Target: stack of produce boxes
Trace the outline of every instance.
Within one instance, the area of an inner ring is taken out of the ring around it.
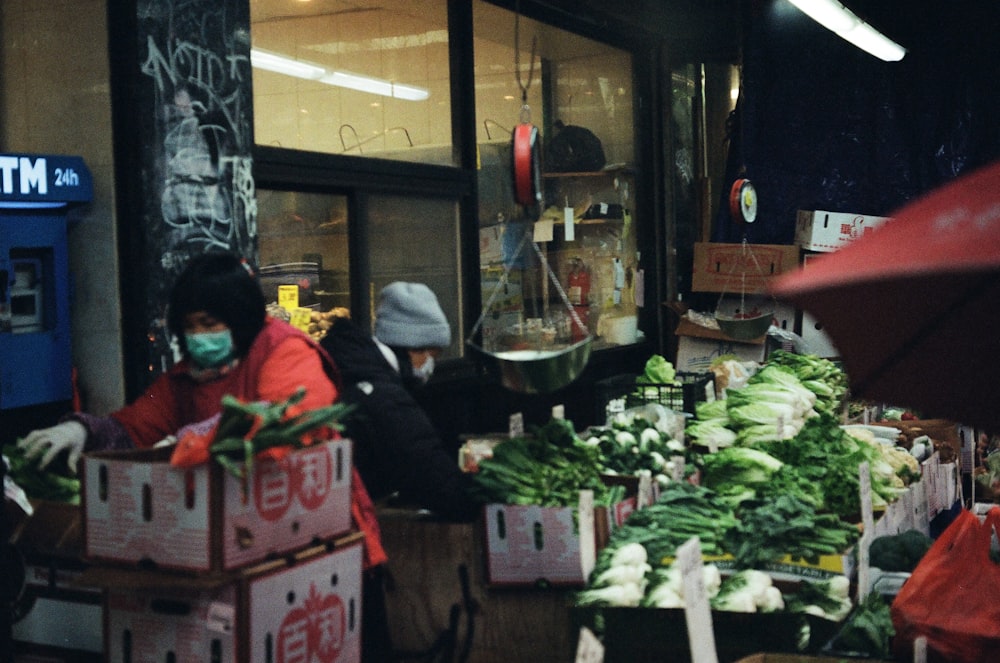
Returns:
[[[112,661],[149,660],[240,662],[316,660],[346,662],[360,661],[361,535],[353,530],[350,511],[351,441],[339,438],[289,452],[281,461],[257,459],[243,481],[213,462],[180,469],[170,463],[170,449],[92,453],[84,458],[84,553],[91,565],[80,582],[104,589],[105,658]]]

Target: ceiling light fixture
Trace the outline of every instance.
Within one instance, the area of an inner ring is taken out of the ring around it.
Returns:
[[[788,0],[796,7],[816,21],[839,36],[865,51],[885,61],[900,61],[906,53],[906,49],[876,30],[836,0]]]
[[[295,59],[276,53],[256,48],[251,48],[251,63],[253,67],[281,74],[354,90],[407,100],[418,101],[427,99],[430,91],[417,86],[399,83],[343,71],[328,70],[319,65]]]

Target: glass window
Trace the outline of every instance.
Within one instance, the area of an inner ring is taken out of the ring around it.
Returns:
[[[459,240],[459,221],[458,204],[454,200],[405,196],[378,195],[367,198],[369,256],[370,264],[369,294],[373,307],[377,301],[378,294],[385,285],[398,280],[422,282],[434,291],[451,325],[452,331],[452,344],[442,357],[449,358],[462,356],[464,347]]]
[[[344,315],[350,313],[350,260],[348,250],[348,208],[346,196],[340,195],[257,189],[260,268],[260,279],[270,311],[290,319],[294,309],[303,308],[310,310],[309,333],[318,340],[322,338],[325,327],[324,319],[332,315]],[[278,310],[278,306],[283,307],[287,315]]]
[[[484,302],[497,306],[484,317],[484,343],[535,317],[559,330],[568,323],[574,338],[583,332],[575,326],[582,323],[596,340],[595,347],[629,344],[641,340],[637,312],[643,296],[643,278],[638,266],[637,227],[633,217],[635,141],[633,102],[633,66],[631,53],[479,1],[474,6],[475,93],[480,161],[479,182],[480,258]],[[542,202],[538,209],[523,208],[514,202],[511,133],[521,119],[524,87],[529,121],[541,131]],[[539,243],[540,253],[520,240],[527,234]]]
[[[250,0],[255,144],[336,154],[359,155],[452,166],[447,0],[361,0],[347,4],[333,0]]]

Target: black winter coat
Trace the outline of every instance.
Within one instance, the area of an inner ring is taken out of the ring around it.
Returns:
[[[354,462],[372,499],[379,500],[395,492],[406,502],[425,508],[448,520],[463,522],[473,520],[480,511],[480,504],[473,496],[472,476],[460,470],[457,459],[448,454],[432,422],[407,388],[403,378],[387,361],[373,339],[350,320],[337,318],[321,342],[322,347],[331,355],[341,374],[342,384],[341,401],[357,406],[345,421],[345,434],[354,441]],[[401,367],[406,376],[413,374],[407,356],[402,356]]]

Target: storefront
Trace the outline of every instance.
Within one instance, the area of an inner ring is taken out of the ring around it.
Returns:
[[[676,359],[675,304],[713,302],[719,293],[692,289],[696,241],[739,240],[724,202],[727,186],[743,167],[759,186],[761,220],[754,237],[796,251],[788,209],[807,190],[789,172],[818,162],[814,147],[765,140],[802,123],[763,131],[764,118],[787,117],[768,103],[780,98],[795,122],[807,117],[768,73],[795,66],[786,55],[780,67],[762,55],[769,33],[741,45],[731,24],[712,14],[662,13],[643,4],[641,18],[620,16],[598,2],[459,0],[323,7],[231,0],[221,3],[110,2],[103,21],[82,10],[78,19],[21,3],[4,3],[0,23],[16,57],[4,85],[4,137],[17,150],[82,154],[94,174],[94,201],[84,222],[70,229],[68,262],[78,296],[72,297],[73,349],[85,406],[103,414],[135,395],[173,359],[163,322],[163,295],[186,257],[214,247],[236,248],[257,268],[269,299],[280,307],[280,287],[294,286],[294,306],[322,314],[346,309],[362,326],[370,324],[376,293],[391,280],[422,280],[436,290],[455,332],[423,403],[446,439],[505,433],[515,412],[529,424],[544,424],[558,405],[579,430],[603,421],[609,395],[599,388],[610,378],[628,376],[626,396],[654,353]],[[386,542],[401,579],[389,604],[400,614],[398,644],[415,655],[470,647],[476,660],[530,659],[540,651],[561,658],[574,648],[582,613],[565,610],[581,583],[554,590],[534,582],[515,588],[489,582],[487,529],[479,525],[447,525],[404,508],[384,511]],[[591,341],[589,361],[574,380],[549,393],[506,389],[491,358],[491,342],[531,330]],[[834,168],[837,177],[812,186],[815,201],[829,188],[846,210],[859,196],[868,212],[889,213],[891,203],[922,188],[914,179],[876,198],[857,172]],[[75,594],[55,572],[37,574],[48,600],[77,602],[90,622],[99,611],[95,594]],[[88,44],[31,78],[28,65],[70,33],[83,33]],[[538,176],[521,179],[515,137],[526,124],[537,129]],[[561,128],[575,139],[587,159],[565,163],[553,144]],[[945,514],[955,502],[959,466],[950,466],[935,508]],[[22,413],[3,433],[11,439],[53,414],[50,409]],[[745,126],[726,122],[742,83],[750,80]],[[736,78],[737,55],[748,43],[753,66]],[[827,76],[832,97],[852,82]],[[948,439],[945,447],[971,453],[968,442]],[[28,28],[39,22],[59,26],[40,36]],[[907,522],[930,531],[932,517]],[[516,652],[507,648],[512,632],[521,639]],[[945,437],[964,430],[948,420]],[[619,642],[618,656],[639,656]],[[769,347],[746,350],[763,360]],[[65,126],[72,111],[81,126]]]

